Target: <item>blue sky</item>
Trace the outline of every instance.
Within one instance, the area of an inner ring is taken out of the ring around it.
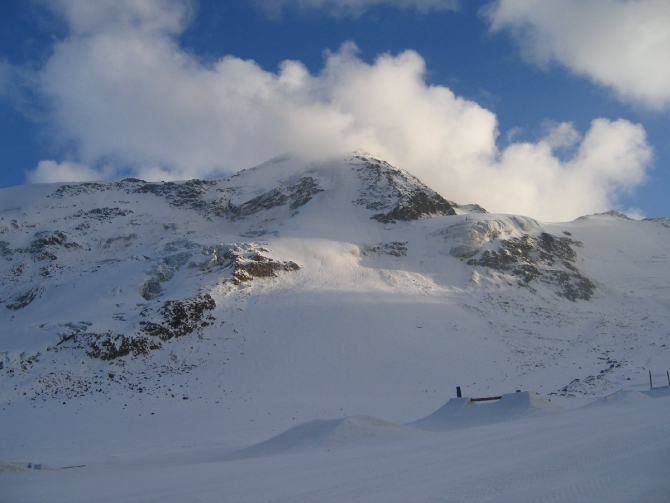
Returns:
[[[314,160],[358,149],[370,151],[413,173],[447,197],[462,203],[477,202],[492,211],[525,214],[545,220],[566,220],[611,208],[647,216],[670,216],[670,40],[670,4],[664,0],[480,0],[252,0],[248,1],[176,0],[58,0],[46,1],[6,0],[0,5],[0,188],[24,183],[138,177],[155,180],[219,177],[287,152]]]

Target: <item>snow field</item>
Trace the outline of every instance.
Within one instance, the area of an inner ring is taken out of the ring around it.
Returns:
[[[323,428],[304,428],[291,434],[293,444],[300,443],[309,448],[300,452],[230,461],[226,445],[211,445],[211,439],[203,435],[195,445],[180,449],[151,450],[137,447],[113,459],[89,463],[86,467],[51,473],[3,473],[1,494],[6,501],[23,502],[133,501],[194,502],[219,501],[260,502],[283,501],[447,502],[478,501],[618,502],[641,501],[660,503],[667,501],[670,485],[668,477],[670,438],[667,432],[668,398],[659,398],[633,403],[609,403],[603,406],[574,409],[564,413],[525,417],[518,420],[459,430],[410,436],[400,436],[370,443],[362,439],[352,443],[322,442]],[[133,437],[137,431],[130,430],[124,435]]]

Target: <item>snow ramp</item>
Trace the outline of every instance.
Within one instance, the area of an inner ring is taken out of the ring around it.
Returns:
[[[497,401],[484,401],[480,402],[464,397],[451,399],[442,407],[424,418],[411,422],[407,426],[424,430],[435,431],[440,431],[480,426],[513,420],[524,416],[559,412],[563,410],[535,392],[528,391],[505,394]]]
[[[279,455],[288,453],[315,450],[322,450],[347,445],[376,442],[421,435],[422,433],[412,428],[391,423],[378,418],[367,416],[353,416],[340,419],[324,420],[315,420],[301,424],[265,441],[247,448],[228,454],[227,459],[243,459]]]
[[[41,471],[61,471],[60,469],[45,465],[41,463],[25,462],[6,462],[0,461],[0,473],[28,472]]]
[[[651,399],[644,393],[632,390],[619,390],[619,391],[598,399],[584,406],[585,407],[591,407],[617,403],[637,403]]]

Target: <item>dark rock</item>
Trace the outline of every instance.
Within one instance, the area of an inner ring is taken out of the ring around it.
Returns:
[[[213,256],[206,264],[201,264],[201,268],[211,271],[221,268],[232,268],[233,283],[238,284],[258,278],[276,277],[280,271],[287,272],[299,270],[300,266],[292,261],[278,261],[264,255],[268,250],[254,243],[242,243],[244,244],[220,245],[201,250],[204,254]]]
[[[238,206],[236,206],[229,202],[225,212],[228,217],[234,220],[244,218],[264,210],[267,210],[288,204],[290,210],[296,210],[310,201],[313,196],[318,193],[323,191],[318,181],[310,177],[302,177],[298,183],[286,187],[280,186],[262,194]]]
[[[123,210],[117,207],[112,208],[106,207],[101,208],[95,208],[89,211],[85,211],[81,210],[70,217],[71,218],[88,218],[104,222],[108,222],[114,219],[114,218],[127,216],[134,213],[132,210]]]
[[[18,310],[23,308],[27,306],[31,303],[43,293],[44,288],[39,286],[35,286],[26,292],[15,297],[13,300],[6,304],[6,308],[13,310]]]
[[[0,254],[8,261],[12,261],[14,252],[9,246],[9,243],[4,241],[0,241]]]
[[[399,220],[404,221],[418,220],[420,218],[431,215],[455,215],[455,211],[452,205],[437,193],[430,195],[423,191],[418,191],[403,199],[389,212],[385,214],[382,213],[374,215],[372,218],[383,223],[392,223]]]
[[[97,182],[82,182],[84,183],[70,184],[61,185],[53,194],[47,197],[61,198],[90,194],[97,192],[105,192],[111,185]]]
[[[354,158],[365,162],[356,168],[359,177],[362,181],[362,187],[359,198],[354,203],[365,206],[368,210],[381,211],[370,217],[383,223],[392,223],[396,221],[409,221],[432,215],[455,215],[454,204],[448,201],[425,185],[415,177],[404,171],[394,167],[382,160],[360,156],[354,156]]]
[[[165,302],[159,312],[162,320],[155,322],[140,322],[141,327],[140,331],[145,334],[167,341],[173,338],[181,337],[192,333],[201,330],[203,318],[212,321],[216,319],[210,315],[206,315],[204,311],[212,311],[216,306],[214,299],[208,294],[204,294],[191,299],[187,299],[180,301],[169,301]]]
[[[69,235],[62,231],[55,231],[51,232],[43,231],[35,234],[35,238],[26,249],[22,249],[16,250],[25,253],[30,253],[36,261],[50,260],[53,261],[57,260],[57,256],[55,255],[54,251],[61,248],[68,249],[80,249],[84,247],[72,239]]]
[[[164,198],[171,206],[195,210],[201,213],[207,214],[210,209],[210,203],[204,197],[217,182],[213,181],[199,180],[195,179],[184,182],[138,183],[136,187],[130,191],[136,193],[151,193]]]
[[[504,272],[508,272],[519,279],[525,286],[536,279],[559,288],[557,294],[572,301],[583,300],[590,300],[597,286],[589,279],[582,275],[574,264],[577,255],[572,246],[581,247],[582,243],[566,237],[559,237],[543,232],[539,236],[525,235],[519,238],[512,238],[505,240],[500,240],[499,250],[487,250],[481,253],[479,257],[468,260],[467,264],[473,266],[480,266]]]
[[[245,282],[255,278],[277,277],[277,272],[283,271],[287,272],[299,270],[300,268],[296,263],[291,261],[285,262],[274,261],[273,259],[267,258],[257,254],[248,261],[240,260],[236,262],[233,274],[236,283]]]
[[[161,344],[146,337],[140,336],[130,336],[109,332],[100,334],[94,333],[86,333],[77,335],[78,342],[83,343],[86,347],[86,353],[89,357],[104,360],[112,360],[129,355],[136,356],[149,353],[149,351],[161,348]]]
[[[402,257],[407,256],[407,242],[394,241],[389,243],[382,243],[373,246],[365,245],[362,248],[362,255],[381,255],[383,254],[398,257]]]

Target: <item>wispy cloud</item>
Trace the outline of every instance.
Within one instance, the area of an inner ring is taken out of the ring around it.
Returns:
[[[12,68],[11,64],[1,59],[0,60],[0,98],[6,98],[10,91],[11,82],[12,78]]]
[[[411,9],[423,13],[433,11],[456,10],[459,4],[459,0],[254,0],[271,15],[279,15],[287,8],[293,8],[304,11],[309,10],[318,10],[334,16],[347,16],[356,17],[361,15],[371,8],[382,6],[387,6],[404,9]]]
[[[380,55],[372,64],[359,59],[354,43],[345,43],[339,50],[326,56],[322,71],[313,75],[299,61],[285,61],[277,72],[266,71],[252,61],[227,56],[206,65],[179,47],[177,36],[189,20],[187,2],[129,1],[112,4],[80,0],[58,4],[71,27],[70,36],[55,45],[53,55],[38,75],[39,91],[50,104],[51,131],[59,144],[73,146],[67,162],[44,161],[30,174],[30,181],[51,181],[97,177],[103,179],[130,174],[147,179],[182,179],[216,176],[258,164],[284,151],[315,159],[339,155],[355,149],[368,150],[414,173],[445,196],[462,203],[477,202],[492,211],[525,214],[548,220],[564,220],[616,206],[619,195],[640,185],[653,161],[643,127],[624,120],[595,119],[588,131],[578,132],[568,123],[549,125],[545,137],[534,143],[511,143],[498,148],[497,116],[475,102],[459,97],[446,87],[426,84],[424,59],[414,51]]]
[[[670,1],[661,0],[496,0],[484,11],[494,32],[506,30],[512,34],[527,60],[542,66],[555,62],[575,73],[613,90],[619,99],[657,110],[670,109]]]

